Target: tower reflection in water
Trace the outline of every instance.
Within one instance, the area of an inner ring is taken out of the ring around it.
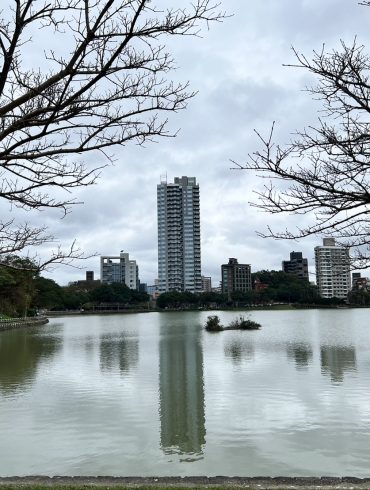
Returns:
[[[203,363],[203,354],[199,327],[187,324],[186,319],[180,323],[174,323],[170,326],[165,325],[161,326],[159,381],[160,399],[161,449],[167,454],[174,454],[187,455],[186,460],[202,459],[206,431],[205,424]]]
[[[300,370],[308,368],[312,363],[313,355],[313,351],[311,345],[307,343],[296,343],[292,344],[288,344],[287,349],[287,355],[289,360],[294,360],[297,369]]]
[[[113,371],[119,369],[121,374],[126,374],[138,364],[139,354],[139,342],[137,338],[133,337],[128,337],[123,334],[117,335],[101,335],[99,348],[100,352],[100,366],[102,371]]]
[[[355,372],[357,369],[356,355],[354,346],[349,347],[329,345],[325,345],[320,348],[321,360],[321,370],[323,374],[329,374],[332,383],[343,383],[345,373]]]

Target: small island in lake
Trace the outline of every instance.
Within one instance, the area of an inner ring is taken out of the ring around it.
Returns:
[[[220,322],[220,318],[216,315],[212,315],[208,317],[204,328],[208,331],[215,332],[227,330],[256,330],[261,328],[261,325],[258,323],[248,319],[246,319],[242,316],[232,321],[228,326],[224,327]]]

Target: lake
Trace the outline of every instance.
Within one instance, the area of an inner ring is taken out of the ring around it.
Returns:
[[[47,326],[0,332],[0,476],[46,475],[177,476],[193,475],[258,476],[369,476],[370,428],[370,309],[323,310],[253,311],[245,315],[262,324],[260,331],[231,331],[208,333],[202,329],[209,312],[176,312],[62,317],[52,318]],[[235,312],[217,312],[224,324],[237,317]]]

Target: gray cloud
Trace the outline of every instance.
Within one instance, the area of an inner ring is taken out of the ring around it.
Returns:
[[[252,265],[252,270],[278,268],[291,250],[302,250],[312,266],[313,249],[319,239],[312,238],[296,243],[263,239],[256,236],[255,230],[265,230],[268,223],[275,229],[298,225],[297,217],[273,216],[259,213],[248,205],[254,191],[264,184],[249,173],[232,171],[230,158],[241,162],[258,147],[258,139],[252,130],[257,129],[267,134],[273,120],[277,121],[276,138],[283,143],[288,142],[293,131],[315,121],[318,105],[302,89],[314,81],[301,70],[284,67],[284,63],[293,63],[292,45],[309,56],[325,42],[328,48],[337,47],[340,39],[350,41],[357,34],[360,41],[369,46],[368,22],[370,17],[370,8],[360,7],[355,1],[337,0],[267,0],[260,2],[249,0],[224,0],[224,7],[235,16],[201,34],[204,38],[170,38],[169,48],[174,54],[178,68],[172,76],[177,80],[190,80],[192,89],[200,91],[185,111],[170,115],[170,129],[182,128],[176,139],[165,139],[142,148],[134,145],[114,150],[116,164],[104,169],[97,185],[76,191],[75,198],[84,203],[75,207],[72,213],[61,221],[58,213],[48,212],[26,215],[31,222],[47,224],[64,245],[76,238],[86,253],[117,254],[122,248],[138,261],[141,280],[152,283],[157,274],[156,187],[161,175],[167,172],[169,181],[178,175],[195,175],[200,184],[202,227],[202,260],[203,274],[212,275],[215,285],[219,281],[220,265],[232,256]],[[48,275],[61,284],[84,277],[83,271],[60,267]],[[99,258],[91,258],[84,265],[98,273]],[[95,164],[101,162],[97,155],[88,157]],[[166,0],[167,5],[183,3],[175,0]]]

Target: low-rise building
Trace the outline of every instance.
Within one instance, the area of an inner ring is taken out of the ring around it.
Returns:
[[[123,283],[131,289],[139,290],[139,278],[138,267],[135,260],[129,260],[129,254],[121,251],[119,256],[101,256],[100,260],[101,282],[106,284],[119,283]]]
[[[86,281],[94,281],[94,271],[86,271]]]
[[[293,274],[297,276],[306,281],[310,280],[309,279],[308,268],[308,260],[302,256],[302,252],[294,252],[294,251],[290,253],[290,260],[286,261],[282,261],[282,271],[286,273]]]
[[[155,285],[148,285],[147,288],[147,292],[151,298],[152,300],[156,300],[159,296],[158,284],[153,284]]]
[[[239,291],[244,292],[248,291],[252,289],[251,266],[248,264],[239,264],[237,258],[229,258],[228,264],[222,264],[221,269],[221,275],[222,293],[231,293],[235,291]]]
[[[361,276],[361,273],[352,273],[352,290],[369,290],[370,288],[370,282],[369,278]]]
[[[254,278],[254,290],[257,292],[261,292],[267,289],[268,289],[268,284],[262,282],[258,276]]]

